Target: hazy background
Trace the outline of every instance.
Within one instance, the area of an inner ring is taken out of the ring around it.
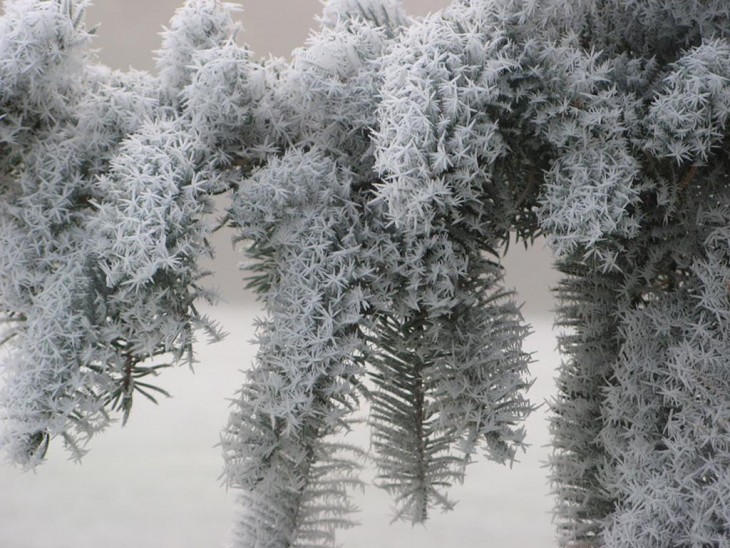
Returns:
[[[255,355],[253,323],[260,310],[242,288],[238,254],[233,252],[230,233],[223,231],[216,236],[217,257],[209,284],[218,288],[225,304],[209,311],[229,333],[227,340],[212,346],[200,345],[195,376],[185,369],[166,372],[159,382],[175,396],[155,407],[139,398],[126,428],[114,427],[93,441],[81,466],[68,462],[58,440],[51,446],[48,462],[33,475],[0,465],[0,548],[211,548],[223,546],[235,512],[234,497],[220,486],[221,457],[216,442],[228,415],[228,402],[243,379],[239,370],[249,367]],[[554,545],[545,462],[549,454],[547,426],[543,409],[532,416],[527,425],[530,449],[511,470],[482,461],[473,464],[464,485],[452,489],[452,497],[460,502],[450,514],[434,514],[426,528],[400,524],[388,525],[392,514],[389,497],[373,487],[356,496],[362,526],[338,535],[345,548],[477,548],[546,547]],[[101,60],[114,68],[154,70],[152,51],[160,47],[159,31],[183,0],[98,0],[86,15],[90,26],[100,23],[95,44]],[[553,305],[549,290],[558,279],[550,267],[550,253],[538,242],[527,254],[521,246],[512,245],[505,263],[508,285],[515,287],[525,304],[523,312],[536,331],[526,344],[536,361],[532,369],[537,381],[529,396],[538,404],[553,393],[553,371],[558,362],[551,326]],[[240,17],[244,27],[242,38],[258,56],[287,56],[293,48],[303,45],[321,5],[317,0],[246,0]],[[423,15],[447,5],[445,0],[403,0],[410,14]],[[352,440],[367,446],[367,432],[355,432]]]

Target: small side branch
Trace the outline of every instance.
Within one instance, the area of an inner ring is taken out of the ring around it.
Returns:
[[[679,188],[683,191],[690,185],[694,178],[696,174],[698,169],[698,165],[692,165],[684,176],[679,183]]]

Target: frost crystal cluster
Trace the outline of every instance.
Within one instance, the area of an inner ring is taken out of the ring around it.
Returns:
[[[51,440],[59,437],[78,459],[92,436],[131,412],[134,397],[166,394],[152,379],[173,364],[192,363],[196,336],[220,337],[216,323],[198,312],[199,301],[215,299],[204,287],[201,259],[212,255],[209,237],[216,227],[213,198],[228,200],[226,219],[248,256],[248,281],[266,308],[258,326],[258,354],[235,398],[222,438],[227,483],[238,491],[241,508],[231,543],[240,548],[334,547],[336,529],[355,524],[349,490],[362,484],[357,472],[368,459],[378,468],[377,484],[392,495],[399,518],[423,523],[433,508],[451,509],[449,488],[479,455],[507,464],[524,445],[523,422],[533,408],[525,395],[531,383],[522,343],[528,332],[512,291],[504,286],[501,261],[511,237],[527,243],[547,235],[564,278],[556,290],[563,357],[550,423],[554,449],[550,463],[559,541],[562,547],[729,547],[730,541],[730,160],[727,125],[730,114],[730,3],[722,0],[455,0],[447,9],[422,19],[409,17],[396,0],[328,0],[316,30],[291,59],[258,61],[239,41],[232,5],[215,0],[187,0],[164,31],[155,74],[113,71],[97,64],[89,49],[92,33],[83,26],[84,0],[5,0],[0,26],[0,314],[2,326],[1,445],[11,460],[29,468],[41,463]],[[371,430],[371,450],[350,444],[345,434],[364,417]]]

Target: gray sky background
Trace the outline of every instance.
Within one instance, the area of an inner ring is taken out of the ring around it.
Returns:
[[[160,31],[181,4],[181,0],[97,0],[87,13],[87,21],[90,26],[99,25],[94,45],[98,50],[100,60],[111,67],[124,70],[130,67],[142,70],[154,70],[153,52],[160,47]],[[245,0],[239,3],[243,9],[238,15],[244,29],[241,40],[249,45],[257,57],[286,56],[295,48],[303,45],[312,28],[316,27],[315,16],[320,13],[322,4],[319,0]],[[507,285],[518,289],[520,301],[525,302],[524,312],[530,316],[551,314],[554,307],[549,289],[557,284],[558,276],[551,268],[551,254],[539,240],[532,248],[526,251],[522,245],[512,245],[504,262],[507,273]],[[232,249],[231,232],[221,231],[214,239],[217,256],[210,268],[214,273],[207,283],[218,290],[225,303],[236,304],[250,302],[251,297],[242,290],[242,275],[237,266],[242,257]],[[448,4],[448,0],[402,0],[409,14],[420,16],[439,10]]]
[[[153,68],[151,52],[159,47],[160,41],[158,33],[181,4],[183,0],[96,0],[86,15],[89,25],[100,24],[96,46],[101,49],[102,60],[111,66],[122,69],[132,66],[137,69],[148,70]],[[242,38],[260,58],[270,55],[286,56],[296,47],[302,46],[312,27],[316,25],[314,18],[320,13],[322,4],[319,0],[242,0],[235,3],[243,7],[237,17],[245,28]],[[424,15],[439,10],[448,4],[448,0],[403,0],[403,4],[411,15]]]

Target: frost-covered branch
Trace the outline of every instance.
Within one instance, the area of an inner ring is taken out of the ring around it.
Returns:
[[[219,336],[214,322],[198,312],[198,301],[214,299],[204,287],[200,258],[209,257],[213,196],[232,196],[228,218],[251,258],[250,285],[264,303],[257,358],[239,392],[223,437],[228,483],[238,489],[243,509],[233,542],[246,547],[333,546],[336,528],[353,524],[348,489],[361,484],[357,472],[364,453],[342,438],[367,404],[379,484],[395,497],[397,517],[423,522],[432,507],[451,508],[448,489],[480,450],[497,462],[511,461],[523,444],[523,423],[532,408],[525,395],[530,383],[522,343],[528,332],[511,291],[503,287],[501,257],[512,235],[528,243],[541,233],[549,238],[565,278],[557,292],[564,354],[551,423],[555,449],[551,462],[560,541],[563,546],[725,546],[730,525],[727,361],[729,316],[727,119],[730,106],[730,6],[725,0],[460,0],[424,19],[410,18],[396,0],[329,0],[320,19],[321,27],[291,59],[259,62],[236,39],[233,6],[216,0],[187,0],[164,32],[156,76],[97,67],[87,49],[92,34],[83,27],[83,0],[7,0],[0,24],[0,338],[3,347],[2,444],[14,461],[32,466],[41,461],[53,437],[61,437],[78,457],[86,440],[121,414],[126,421],[136,394],[151,398],[166,392],[148,380],[170,364],[193,361],[197,332]]]

